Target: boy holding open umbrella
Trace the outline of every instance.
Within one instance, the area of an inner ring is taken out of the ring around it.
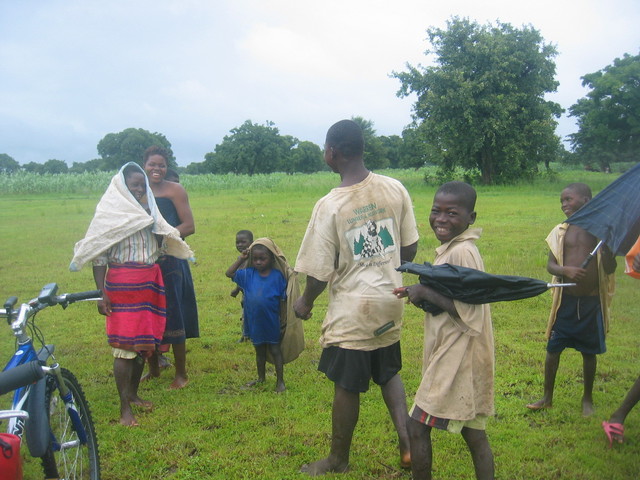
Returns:
[[[542,399],[526,406],[532,410],[551,408],[555,381],[561,353],[567,347],[573,348],[582,353],[583,361],[584,390],[582,400],[582,414],[589,417],[594,411],[592,393],[597,363],[596,355],[606,352],[605,337],[609,323],[609,311],[614,289],[615,258],[607,247],[601,248],[597,254],[597,262],[592,262],[583,268],[583,262],[597,244],[597,238],[579,226],[563,222],[552,230],[546,240],[550,248],[547,269],[554,277],[554,281],[574,281],[576,286],[554,289],[552,306],[546,334],[548,340],[545,364],[544,395]],[[592,199],[591,189],[585,183],[572,183],[561,192],[561,209],[568,218]]]
[[[488,304],[470,304],[447,297],[428,286],[419,283],[408,287],[401,287],[393,290],[398,298],[407,297],[414,305],[425,308],[424,301],[443,309],[439,314],[427,313],[425,320],[423,374],[407,424],[410,441],[413,480],[431,478],[432,458],[431,431],[434,427],[454,433],[461,433],[470,451],[477,479],[494,479],[493,454],[485,431],[487,420],[494,412],[494,348],[490,308]],[[470,229],[476,218],[475,205],[477,192],[469,185],[462,182],[450,182],[441,186],[435,195],[429,219],[430,225],[441,244],[436,250],[435,266],[447,263],[484,271],[484,264],[475,243],[480,236],[482,229]]]

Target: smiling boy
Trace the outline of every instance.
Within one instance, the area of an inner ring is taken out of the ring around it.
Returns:
[[[494,479],[493,455],[485,431],[487,420],[494,412],[494,349],[490,305],[471,305],[443,296],[431,288],[418,284],[393,290],[399,298],[408,297],[411,303],[419,307],[425,301],[444,310],[438,315],[426,313],[424,331],[423,374],[407,424],[410,441],[413,479],[431,479],[432,466],[431,431],[433,427],[455,433],[461,433],[471,453],[477,479]],[[465,182],[450,182],[441,186],[435,195],[429,218],[430,225],[441,245],[436,249],[435,265],[448,263],[484,271],[484,264],[475,243],[482,230],[469,228],[476,220],[475,204],[477,192]]]

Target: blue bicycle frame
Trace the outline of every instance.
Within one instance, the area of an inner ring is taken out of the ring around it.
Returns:
[[[58,451],[63,447],[51,431],[45,405],[46,385],[48,374],[34,384],[16,389],[14,393],[12,409],[26,411],[29,415],[29,421],[21,417],[11,418],[8,423],[8,432],[21,437],[27,431],[27,444],[32,457],[42,457],[50,445],[53,451]],[[53,354],[55,347],[51,345],[46,345],[37,352],[34,346],[33,339],[25,333],[26,320],[40,310],[47,307],[46,303],[32,301],[28,304],[24,304],[20,307],[17,317],[11,324],[14,334],[18,340],[18,348],[3,370],[8,370],[35,360],[44,366]],[[61,376],[59,364],[55,363],[50,366],[49,374],[53,373],[59,392],[79,441],[83,446],[87,441],[87,434],[75,405],[72,393],[67,389]],[[39,299],[48,298],[42,294],[54,295],[55,291],[52,286],[52,291],[48,292],[42,291]]]

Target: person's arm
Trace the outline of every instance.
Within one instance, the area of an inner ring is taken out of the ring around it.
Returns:
[[[320,281],[311,276],[307,276],[305,289],[302,295],[294,302],[294,310],[297,317],[303,319],[308,319],[311,317],[311,313],[315,299],[323,292],[327,285],[327,282]]]
[[[460,316],[452,299],[443,295],[429,287],[419,283],[406,287],[401,287],[394,289],[393,293],[399,298],[403,298],[407,297],[412,304],[422,309],[422,303],[425,301],[442,309],[455,319],[460,320]]]
[[[577,282],[583,279],[586,274],[586,270],[582,268],[573,266],[563,266],[559,265],[556,258],[551,251],[549,254],[547,266],[547,271],[554,276],[571,280]]]
[[[400,252],[401,256],[401,262],[412,262],[416,256],[418,247],[418,242],[414,242],[416,243],[406,246],[402,247]]]
[[[112,310],[110,300],[105,290],[105,281],[107,269],[108,267],[105,265],[93,265],[93,272],[94,280],[98,289],[102,291],[102,299],[97,302],[97,307],[100,314],[107,316],[111,316]]]
[[[179,231],[182,238],[184,238],[195,233],[195,227],[193,215],[190,206],[186,190],[179,184],[173,184],[172,186],[173,194],[171,198],[175,207],[181,223],[175,227]]]
[[[248,249],[242,252],[242,253],[236,260],[227,270],[224,274],[229,278],[233,278],[236,272],[245,261],[248,257],[249,253]]]

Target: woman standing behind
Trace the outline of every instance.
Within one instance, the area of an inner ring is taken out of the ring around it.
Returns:
[[[186,367],[186,338],[199,338],[198,315],[194,287],[188,261],[166,255],[157,260],[161,268],[165,284],[167,308],[167,320],[162,342],[161,351],[168,351],[169,344],[173,346],[175,369],[175,377],[169,388],[176,389],[185,387],[188,382]],[[166,149],[156,146],[151,146],[145,150],[143,157],[143,167],[149,180],[150,187],[155,197],[159,210],[168,223],[177,229],[183,239],[195,232],[194,220],[186,191],[180,184],[166,180],[169,154]],[[149,376],[158,377],[160,372],[157,354],[149,359]]]

